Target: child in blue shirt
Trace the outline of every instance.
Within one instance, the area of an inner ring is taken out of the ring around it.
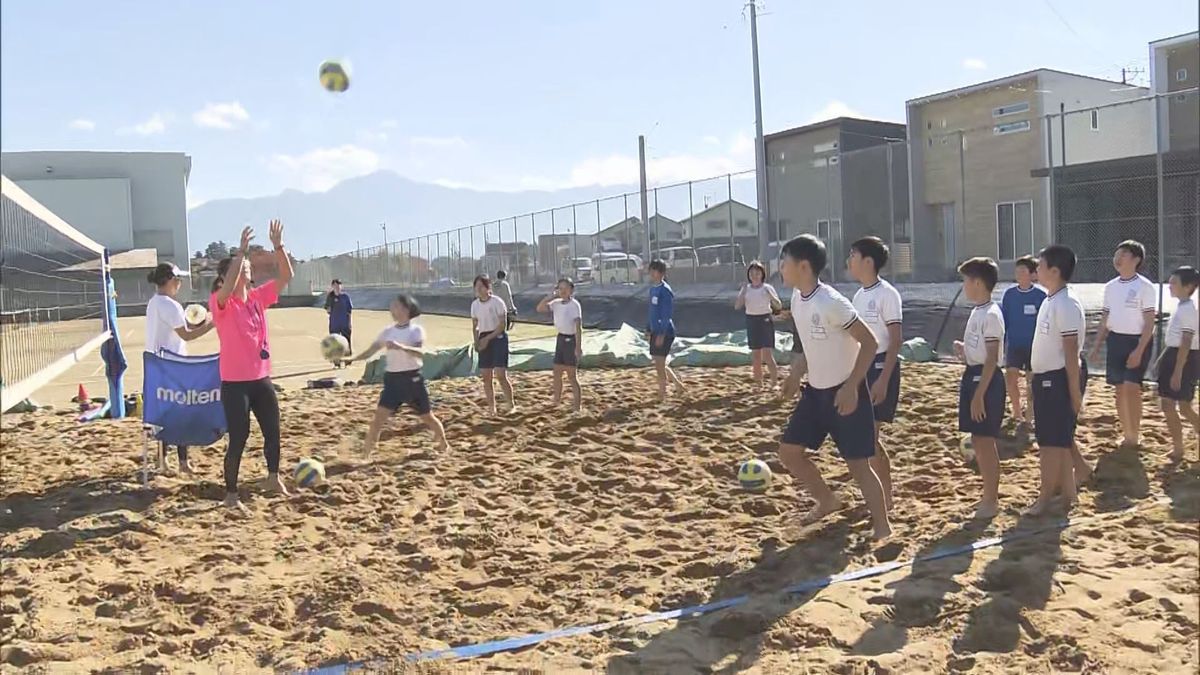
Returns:
[[[667,364],[666,360],[675,337],[675,329],[672,317],[673,307],[673,291],[665,279],[667,268],[666,263],[659,258],[649,264],[649,275],[652,281],[649,294],[649,316],[646,331],[646,338],[650,346],[649,350],[656,369],[659,397],[660,401],[665,401],[667,382],[669,378],[675,388],[677,394],[682,394],[684,390],[683,383]]]
[[[1046,297],[1045,291],[1036,284],[1037,261],[1031,256],[1023,256],[1016,261],[1014,274],[1017,285],[1006,290],[1002,298],[1001,309],[1005,327],[1005,377],[1007,394],[1011,404],[1013,417],[1019,425],[1029,425],[1028,408],[1032,400],[1032,374],[1031,361],[1032,345],[1037,323],[1038,310]],[[1020,389],[1020,371],[1026,372],[1026,387],[1030,394],[1023,402]]]

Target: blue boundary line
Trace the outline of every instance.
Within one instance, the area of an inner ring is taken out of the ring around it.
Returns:
[[[699,616],[743,604],[751,599],[752,595],[743,595],[723,600],[611,621],[573,627],[438,650],[422,652],[402,657],[405,662],[469,659],[519,649],[554,640],[607,631],[617,628]],[[1061,519],[1040,526],[978,540],[970,544],[944,549],[906,561],[894,561],[840,574],[807,580],[784,589],[777,594],[788,595],[816,591],[833,585],[866,579],[911,566],[918,562],[930,562],[992,547],[1005,543],[1027,538],[1049,531],[1061,531],[1073,524],[1077,524],[1098,518],[1098,514],[1073,522]],[[386,658],[328,666],[300,672],[309,675],[344,675],[360,668],[387,665]],[[1125,513],[1136,510],[1137,506],[1115,513]]]

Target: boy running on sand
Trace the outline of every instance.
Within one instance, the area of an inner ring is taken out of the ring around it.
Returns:
[[[652,284],[649,290],[649,315],[646,331],[646,338],[650,345],[649,350],[656,369],[659,400],[665,401],[668,378],[674,386],[677,395],[681,395],[685,388],[680,379],[666,363],[675,335],[675,327],[672,319],[674,294],[671,287],[665,280],[667,269],[666,263],[659,258],[649,264],[648,268]]]
[[[394,324],[384,329],[367,351],[350,360],[367,360],[381,349],[386,349],[386,369],[383,389],[362,450],[363,459],[368,458],[377,444],[383,427],[401,406],[409,405],[425,423],[434,437],[437,450],[449,450],[443,425],[433,412],[426,384],[421,372],[423,364],[425,332],[421,325],[411,322],[422,313],[415,299],[407,295],[400,295],[391,302],[390,309]]]
[[[1174,463],[1183,460],[1185,456],[1181,415],[1190,423],[1197,437],[1200,438],[1200,414],[1192,405],[1196,395],[1200,371],[1200,320],[1193,297],[1200,286],[1200,271],[1189,265],[1175,270],[1170,279],[1170,288],[1173,296],[1179,300],[1176,310],[1170,317],[1165,342],[1166,347],[1157,366],[1160,401],[1173,442],[1173,449],[1169,457]]]
[[[878,274],[888,262],[889,250],[879,237],[869,236],[852,243],[847,263],[848,272],[862,285],[854,295],[853,304],[860,318],[872,332],[878,345],[872,366],[867,377],[875,421],[875,456],[871,458],[871,464],[882,484],[889,511],[893,508],[889,457],[882,440],[882,424],[894,422],[899,399],[901,372],[898,355],[902,340],[902,301],[899,292]]]
[[[850,301],[818,279],[828,260],[824,243],[805,233],[784,245],[780,268],[784,281],[794,289],[791,308],[808,362],[808,378],[782,437],[778,455],[791,474],[803,484],[818,504],[803,519],[803,523],[812,523],[841,508],[840,499],[828,486],[807,453],[820,447],[827,436],[831,435],[839,453],[846,462],[870,510],[876,540],[888,537],[891,531],[883,487],[869,460],[875,453],[875,430],[872,404],[866,382],[867,372],[874,361],[877,344],[871,330],[862,322]]]
[[[1158,296],[1155,284],[1139,273],[1145,257],[1145,247],[1135,240],[1127,240],[1118,245],[1113,258],[1113,264],[1119,276],[1105,284],[1102,320],[1094,343],[1087,357],[1093,363],[1102,345],[1107,346],[1106,381],[1115,387],[1118,414],[1123,434],[1123,445],[1137,447],[1140,442],[1140,429],[1143,409],[1142,402],[1142,382],[1150,361],[1150,354]]]
[[[1040,449],[1041,484],[1038,498],[1025,513],[1038,516],[1048,509],[1053,499],[1061,497],[1064,509],[1068,510],[1074,505],[1077,487],[1090,471],[1075,445],[1074,435],[1087,383],[1087,365],[1082,356],[1082,343],[1086,330],[1085,314],[1080,302],[1067,286],[1076,265],[1076,255],[1067,246],[1053,245],[1043,250],[1039,258],[1038,278],[1048,294],[1037,315],[1037,327],[1032,345],[1031,363],[1034,374],[1033,397],[1035,436]]]
[[[554,358],[554,375],[552,389],[552,405],[556,407],[560,404],[564,374],[569,379],[574,401],[573,410],[578,413],[581,409],[581,390],[577,376],[577,368],[582,355],[582,313],[580,303],[573,298],[574,282],[568,278],[563,278],[558,281],[555,294],[542,300],[537,307],[537,312],[552,313],[554,324],[558,333]]]
[[[971,434],[972,445],[983,482],[982,497],[975,511],[975,518],[991,519],[998,511],[999,461],[996,439],[999,435],[1005,407],[1005,384],[999,373],[1000,348],[1005,336],[1005,326],[1001,310],[992,300],[992,292],[998,280],[998,265],[990,258],[977,257],[966,261],[957,269],[963,278],[963,293],[974,306],[965,327],[963,340],[954,342],[955,352],[966,365],[960,384],[959,397],[959,431]]]
[[[1005,325],[1005,377],[1008,396],[1011,402],[1013,416],[1019,425],[1027,425],[1030,421],[1029,407],[1032,401],[1032,372],[1030,363],[1032,343],[1037,323],[1038,310],[1046,296],[1045,291],[1036,285],[1037,260],[1030,256],[1023,256],[1016,261],[1014,274],[1017,285],[1006,290],[1001,301],[1001,309]],[[1026,373],[1026,387],[1028,398],[1022,398],[1020,383],[1022,370]]]

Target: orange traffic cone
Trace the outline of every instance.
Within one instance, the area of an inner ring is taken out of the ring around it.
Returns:
[[[82,383],[78,385],[77,401],[81,410],[85,411],[89,409],[91,404],[90,399],[83,384]]]

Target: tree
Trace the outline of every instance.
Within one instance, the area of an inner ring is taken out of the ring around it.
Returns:
[[[219,260],[229,256],[230,252],[229,247],[224,241],[215,241],[210,243],[209,243],[205,250],[205,257],[214,260]]]

